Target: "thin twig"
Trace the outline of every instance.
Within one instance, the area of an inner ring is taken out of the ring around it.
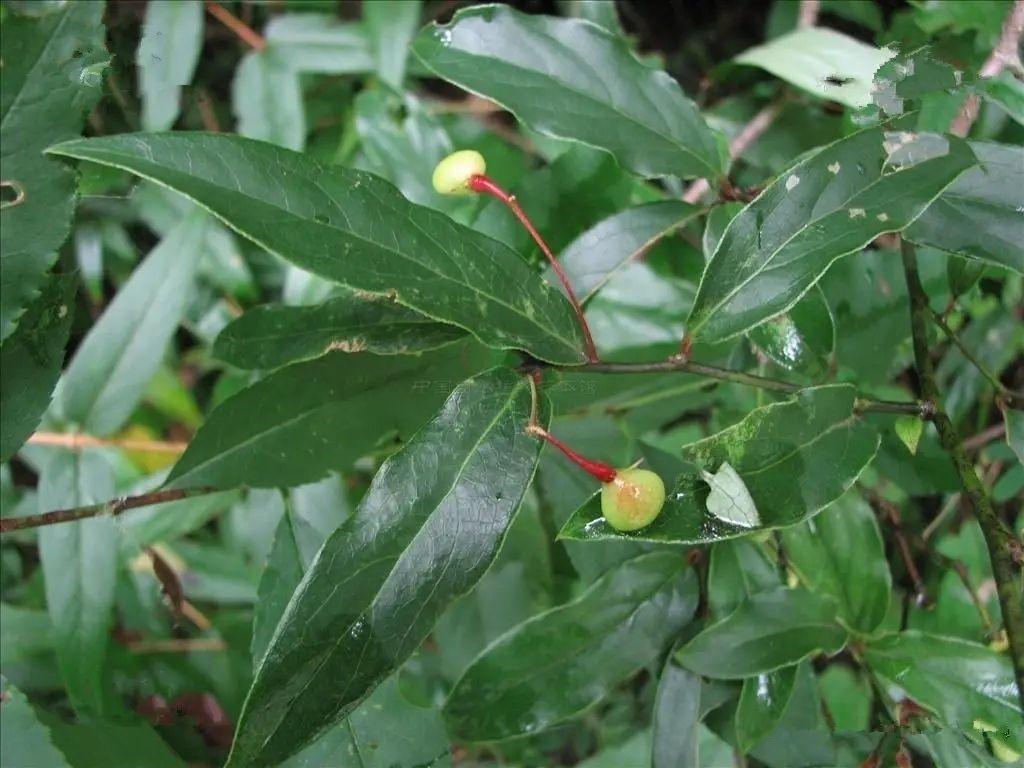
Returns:
[[[950,497],[936,516],[928,525],[922,533],[922,538],[926,542],[930,539],[946,520],[948,516],[958,508],[961,497],[961,494],[958,492],[951,495]]]
[[[771,125],[778,116],[786,100],[780,98],[762,108],[730,142],[729,150],[732,161],[739,158]],[[711,187],[707,179],[703,178],[695,181],[686,189],[682,197],[683,201],[693,204],[697,203]]]
[[[261,52],[267,48],[267,42],[264,38],[218,3],[208,0],[205,5],[207,12],[231,30],[243,41],[255,50]]]
[[[993,78],[1007,68],[1019,74],[1024,73],[1024,66],[1021,62],[1019,51],[1024,30],[1024,0],[1016,0],[1005,20],[999,41],[979,71],[979,78]],[[979,113],[980,103],[978,94],[972,93],[968,97],[951,124],[950,132],[961,137],[967,137]]]
[[[609,374],[674,373],[690,374],[788,394],[799,392],[804,387],[792,383],[679,358],[671,358],[664,361],[649,363],[614,363],[602,362],[573,366],[551,366],[557,370],[566,373],[605,373]],[[932,409],[930,403],[901,402],[858,397],[855,405],[857,412],[897,413],[917,415],[926,420],[931,418]]]
[[[0,519],[0,533],[5,533],[90,518],[102,515],[116,516],[128,510],[213,493],[220,489],[208,487],[156,491],[132,497],[126,497],[102,503],[80,507],[56,510],[37,515],[5,518]]]
[[[977,450],[1002,437],[1005,435],[1005,422],[999,422],[963,441],[963,447],[970,452]]]
[[[1021,543],[998,515],[964,448],[958,432],[941,405],[936,376],[928,345],[927,327],[931,314],[928,297],[921,282],[914,246],[903,240],[901,251],[910,302],[910,315],[914,353],[921,397],[934,405],[933,422],[937,429],[942,446],[950,456],[983,533],[1000,602],[1021,704],[1024,709],[1024,600],[1017,585],[1014,561],[1021,559]]]
[[[982,362],[976,356],[950,327],[941,313],[931,310],[932,317],[935,323],[955,345],[969,362],[989,381],[999,394],[1003,395],[1015,403],[1024,403],[1024,393],[1015,392],[1004,385],[992,371]]]
[[[132,641],[127,644],[128,651],[133,654],[166,653],[216,652],[227,650],[227,646],[224,640],[220,638],[205,638],[183,639],[171,638],[173,639],[161,639]]]
[[[183,453],[189,443],[181,441],[163,441],[121,438],[101,438],[79,433],[62,433],[38,432],[31,435],[27,440],[27,444],[66,448],[70,450],[78,451],[86,448],[103,447],[110,447],[119,448],[130,451],[160,453],[179,454]]]
[[[803,28],[812,27],[816,25],[820,9],[820,0],[801,0],[800,4],[797,24],[798,28]]]

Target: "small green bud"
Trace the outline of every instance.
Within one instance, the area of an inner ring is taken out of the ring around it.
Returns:
[[[473,150],[461,150],[453,153],[444,158],[435,168],[432,178],[433,187],[439,194],[469,194],[472,190],[468,187],[471,177],[479,175],[483,175],[486,170],[486,164],[482,154]]]
[[[655,520],[660,513],[664,504],[666,493],[664,484],[660,477],[650,470],[635,469],[617,469],[615,478],[603,484],[601,494],[601,507],[604,518],[612,527],[619,531],[634,531],[645,527]]]

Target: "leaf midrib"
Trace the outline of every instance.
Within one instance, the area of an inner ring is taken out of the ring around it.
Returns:
[[[511,69],[548,78],[567,90],[590,102],[603,106],[644,131],[654,134],[685,154],[697,160],[699,164],[708,170],[711,177],[717,177],[719,170],[710,165],[706,160],[692,150],[680,143],[678,139],[668,135],[620,110],[617,106],[610,102],[603,102],[591,95],[579,90],[577,86],[566,82],[561,78],[538,69],[531,69],[499,59],[470,53],[461,48],[460,53],[470,58],[485,61],[498,61]],[[566,136],[547,129],[545,132],[559,138],[593,146],[600,146],[570,136]],[[424,65],[444,79],[450,79],[441,73],[416,50],[414,45],[413,50]],[[486,94],[478,93],[482,97],[493,101],[514,114],[515,110],[502,101]],[[542,35],[549,40],[555,40],[556,44],[562,44],[546,32]],[[460,87],[475,92],[460,81]],[[689,98],[682,94],[683,99]]]
[[[290,710],[290,705],[305,695],[319,672],[337,652],[339,645],[349,634],[355,624],[373,608],[388,580],[384,578],[355,620],[349,623],[343,632],[339,632],[335,641],[330,650],[324,652],[323,659],[308,676],[306,682],[291,700],[290,704],[260,747],[261,752],[278,733]],[[484,440],[491,434],[495,425],[511,407],[524,384],[519,380],[508,394],[504,404],[488,424],[460,464],[446,492],[433,507],[433,512],[448,498],[457,486],[470,460],[475,456]],[[410,539],[408,544],[392,559],[396,564],[404,557],[422,529],[422,525]],[[355,668],[349,676],[350,681],[359,670],[362,660],[362,654]],[[255,685],[258,680],[262,665],[257,674],[250,692],[255,689]],[[349,580],[365,570],[365,567],[356,571]],[[429,513],[424,520],[429,520]],[[245,713],[245,707],[243,707],[243,717]],[[393,573],[393,566],[389,573]],[[277,632],[271,642],[276,638]]]
[[[577,346],[570,340],[541,325],[514,305],[508,304],[500,299],[475,286],[460,282],[454,278],[440,271],[384,244],[375,242],[350,230],[345,230],[332,224],[326,224],[310,219],[303,218],[288,209],[236,189],[234,192],[245,199],[257,202],[279,211],[296,220],[304,223],[327,228],[384,251],[391,253],[402,260],[413,263],[440,278],[488,299],[497,305],[505,307],[524,320],[529,326],[540,330],[542,335],[557,342],[570,350],[577,359],[581,359],[581,353]],[[91,161],[120,169],[144,179],[148,180],[185,197],[221,221],[232,230],[264,249],[291,263],[295,263],[292,259],[262,241],[188,192],[127,164],[109,159],[102,159],[72,152],[74,145],[81,140],[73,140],[71,148],[56,146],[49,151],[81,160]],[[426,310],[411,305],[403,300],[403,292],[399,289],[396,293],[396,298],[401,304],[438,322],[457,325],[475,336],[474,331],[464,325],[432,315]],[[314,269],[310,269],[332,282],[357,289],[359,288],[332,275],[325,275]],[[415,224],[442,252],[447,252],[431,235],[427,233],[407,216],[402,217]],[[228,187],[201,180],[217,189],[231,191]],[[502,330],[500,334],[510,341],[508,331]],[[546,313],[547,307],[537,303],[538,308]],[[477,233],[470,231],[472,236],[486,237]],[[481,252],[480,248],[474,245],[474,250]],[[387,206],[389,211],[395,212],[393,208]],[[369,291],[376,294],[381,291]]]

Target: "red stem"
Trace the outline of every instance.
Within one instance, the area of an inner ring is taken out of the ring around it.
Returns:
[[[575,312],[585,339],[588,362],[598,362],[598,357],[593,339],[581,305],[572,287],[567,275],[549,247],[534,226],[514,196],[507,192],[491,179],[483,175],[473,175],[468,182],[469,188],[478,193],[491,195],[505,204],[514,214],[543,252],[560,281]]]
[[[569,459],[601,483],[608,483],[613,481],[617,475],[615,468],[603,462],[590,460],[577,453],[556,437],[545,430],[538,427],[533,429],[531,433],[537,435],[557,448]]]

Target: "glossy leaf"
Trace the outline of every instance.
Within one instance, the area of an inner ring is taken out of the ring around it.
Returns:
[[[899,417],[894,420],[894,431],[901,441],[912,455],[916,454],[918,445],[924,429],[924,422],[920,417],[909,415]]]
[[[849,492],[817,516],[800,525],[782,530],[783,542],[790,562],[806,586],[818,593],[833,596],[839,605],[838,617],[850,628],[861,633],[869,633],[875,630],[886,616],[892,587],[892,580],[885,554],[885,548],[873,510],[858,494]]]
[[[479,350],[461,345],[436,353],[420,356],[378,356],[337,352],[315,359],[286,366],[228,399],[210,415],[168,477],[168,484],[179,487],[202,485],[229,487],[245,484],[255,487],[287,487],[320,480],[330,470],[343,470],[376,445],[381,438],[394,431],[406,438],[430,416],[461,378],[481,369],[484,363]]]
[[[319,305],[294,307],[271,305],[251,309],[230,324],[218,336],[213,350],[216,357],[242,369],[272,369],[294,362],[319,357],[332,351],[353,352],[367,351],[376,354],[412,354],[438,348],[464,337],[465,333],[457,327],[435,322],[411,310],[386,300],[370,300],[350,294],[332,297]]]
[[[623,268],[640,257],[654,244],[701,213],[702,208],[679,201],[664,200],[630,208],[603,219],[578,237],[557,257],[581,302],[586,303]],[[554,284],[557,278],[549,267],[545,277]]]
[[[785,172],[758,197],[731,220],[705,270],[688,323],[688,333],[708,343],[740,334],[789,309],[820,277],[834,261],[865,246],[881,233],[901,230],[916,219],[935,198],[976,162],[965,141],[927,134],[886,134],[879,128],[870,128],[848,136],[822,149]]]
[[[147,4],[142,38],[136,56],[142,102],[142,125],[145,130],[159,131],[169,129],[177,119],[180,107],[181,87],[191,83],[202,47],[204,26],[204,10],[201,0],[152,0]]]
[[[639,556],[607,572],[576,600],[534,617],[500,637],[472,662],[452,690],[443,710],[451,735],[469,741],[492,741],[539,731],[567,719],[597,702],[639,667],[656,659],[664,647],[691,618],[698,599],[696,577],[676,553],[660,552]]]
[[[370,72],[374,69],[374,54],[365,28],[360,24],[343,22],[332,14],[306,13],[279,14],[270,19],[265,30],[265,36],[276,57],[296,72],[310,72],[330,74],[352,74]]]
[[[5,461],[16,452],[38,425],[48,406],[61,369],[73,314],[73,302],[76,285],[73,277],[53,276],[43,286],[41,292],[20,319],[15,333],[6,339],[0,347],[0,461]]]
[[[772,731],[782,718],[793,694],[796,678],[797,666],[790,666],[771,672],[762,673],[744,680],[735,718],[736,736],[741,752],[746,753]]]
[[[680,649],[676,657],[683,666],[698,674],[714,678],[737,679],[766,673],[789,666],[818,653],[834,654],[845,645],[847,633],[836,621],[836,603],[829,598],[800,589],[780,588],[755,594],[724,619],[708,627]]]
[[[62,380],[60,396],[62,415],[92,434],[103,436],[117,431],[131,415],[151,378],[162,361],[166,347],[176,331],[190,293],[205,226],[205,213],[196,210],[168,233],[135,271],[78,348]]]
[[[34,709],[25,696],[4,677],[0,678],[0,762],[10,768],[41,766],[48,768],[71,768],[66,758],[53,742],[49,731],[39,719]]]
[[[964,257],[994,264],[1024,273],[1024,217],[1020,214],[1024,206],[1024,188],[1020,183],[1021,169],[1024,165],[1024,147],[988,142],[969,142],[980,164],[967,172],[937,199],[906,232],[907,237],[917,243],[932,246]]]
[[[86,114],[102,94],[102,71],[108,58],[104,47],[103,2],[75,2],[38,16],[21,15],[8,8],[0,32],[3,59],[0,104],[0,171],[3,182],[3,203],[0,213],[0,342],[13,332],[19,318],[42,287],[60,246],[68,236],[75,200],[75,175],[41,152],[52,144],[80,134]],[[24,198],[14,205],[20,191]]]
[[[702,682],[700,677],[676,665],[670,658],[666,663],[658,684],[653,719],[651,768],[676,768],[688,765],[699,766],[699,732],[701,717],[701,700]]]
[[[231,766],[277,764],[344,717],[417,648],[449,601],[471,588],[491,564],[534,473],[541,443],[523,432],[531,407],[530,389],[523,376],[508,369],[494,369],[459,385],[436,418],[381,467],[355,514],[328,538],[282,617],[247,698],[229,762]],[[502,472],[493,472],[495,457],[500,457]]]
[[[377,75],[387,84],[400,88],[405,75],[406,61],[409,55],[409,45],[418,27],[422,3],[418,0],[376,0],[363,6],[363,20],[374,51]]]
[[[259,665],[275,629],[295,590],[325,540],[348,516],[350,512],[339,475],[331,475],[321,481],[292,489],[285,514],[281,516],[258,590],[258,598],[253,619],[252,654],[255,666]]]
[[[618,533],[603,520],[599,504],[592,500],[577,510],[562,528],[559,537],[573,539],[627,538],[658,542],[691,543],[728,539],[758,531],[793,525],[813,515],[841,496],[875,455],[879,440],[876,431],[853,413],[855,393],[849,385],[830,385],[801,390],[791,399],[754,410],[738,424],[708,438],[683,447],[682,454],[688,468],[677,480],[660,515],[651,525],[632,534]],[[710,489],[701,472],[716,472],[726,461],[735,469],[757,507],[758,525],[740,525],[713,514],[706,505]]]
[[[273,47],[264,51],[247,53],[238,68],[232,86],[232,107],[238,122],[237,128],[238,134],[295,150],[301,150],[305,142],[306,128],[304,110],[298,76]],[[197,197],[196,202],[211,208],[216,214],[216,208]],[[233,222],[228,219],[227,224],[234,226]]]
[[[343,722],[328,732],[311,746],[281,764],[280,768],[399,768],[410,765],[416,768],[449,768],[453,765],[450,756],[451,748],[439,711],[412,705],[402,696],[397,675],[393,675],[378,687],[370,697]]]
[[[570,139],[611,152],[622,166],[645,176],[720,176],[725,166],[724,144],[705,123],[696,106],[665,72],[652,69],[638,60],[623,39],[590,22],[524,14],[502,5],[487,5],[461,10],[448,25],[426,27],[414,41],[413,51],[436,75],[504,106],[530,127],[554,138]]]
[[[777,565],[770,560],[762,547],[750,539],[743,538],[717,542],[711,550],[711,557],[707,580],[708,602],[714,618],[721,619],[733,612],[739,605],[755,594],[781,586],[781,578]]]
[[[576,363],[583,361],[581,334],[569,303],[557,290],[544,283],[517,254],[497,242],[455,223],[441,214],[410,204],[387,183],[367,173],[341,168],[326,168],[311,158],[243,139],[219,135],[178,133],[162,135],[123,135],[64,144],[52,152],[127,169],[184,193],[250,239],[300,267],[358,290],[393,296],[400,303],[429,316],[467,329],[490,346],[524,349],[549,362]]]
[[[52,621],[58,663],[72,704],[81,715],[101,716],[110,712],[111,706],[105,689],[111,680],[105,668],[109,631],[112,624],[118,560],[117,529],[111,516],[100,516],[75,522],[42,527],[39,532],[39,552],[44,580],[47,608]],[[115,496],[113,470],[100,453],[93,451],[75,452],[55,450],[49,453],[40,475],[39,501],[40,512],[107,501]]]
[[[894,50],[870,46],[839,32],[822,27],[811,26],[799,29],[744,52],[734,60],[739,63],[758,67],[820,98],[857,108],[871,103],[872,83],[876,70],[895,54]]]
[[[788,311],[751,330],[750,339],[774,363],[787,370],[801,373],[816,381],[824,379],[829,371],[830,361],[835,345],[835,327],[831,312],[820,289],[816,286],[809,291]]]
[[[999,105],[1014,120],[1019,124],[1024,125],[1024,86],[1010,71],[1004,71],[994,77],[983,80],[979,83],[979,88],[983,96],[988,100]]]
[[[998,729],[1000,738],[1018,752],[1024,751],[1024,732],[1019,728],[1022,716],[1012,665],[1007,655],[998,653],[983,645],[952,638],[912,631],[906,631],[885,638],[868,646],[865,659],[873,672],[920,705],[932,711],[949,727],[964,728],[978,720],[992,724]]]

